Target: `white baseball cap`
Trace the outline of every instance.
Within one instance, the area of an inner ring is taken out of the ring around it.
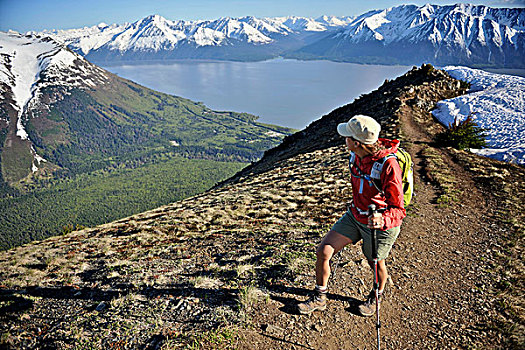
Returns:
[[[338,133],[342,136],[346,137],[350,137],[364,144],[372,144],[377,142],[381,128],[380,124],[376,120],[371,117],[363,115],[356,115],[350,119],[347,123],[340,123],[337,128]]]

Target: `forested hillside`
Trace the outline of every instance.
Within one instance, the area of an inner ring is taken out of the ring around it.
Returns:
[[[260,158],[265,150],[278,143],[291,129],[257,123],[254,116],[242,113],[213,111],[201,104],[177,97],[156,92],[113,76],[113,82],[103,89],[90,91],[74,90],[66,97],[53,104],[51,108],[33,111],[26,127],[37,153],[46,160],[37,172],[11,182],[2,181],[0,196],[0,218],[3,223],[0,228],[0,250],[71,230],[71,228],[96,225],[140,212],[202,192],[235,173],[247,164]],[[7,174],[25,173],[20,167],[21,163],[3,158],[3,168]],[[51,94],[57,92],[50,89],[44,93]]]
[[[174,154],[165,154],[159,159],[134,168],[107,168],[55,181],[46,187],[0,199],[0,251],[35,240],[40,240],[54,235],[66,233],[79,228],[95,226],[169,203],[183,199],[204,191],[244,167],[246,163],[217,161],[205,159],[190,159]]]

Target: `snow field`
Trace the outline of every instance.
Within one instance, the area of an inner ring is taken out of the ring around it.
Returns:
[[[433,114],[438,120],[446,126],[454,122],[455,117],[458,121],[462,121],[471,115],[473,119],[481,128],[486,129],[488,147],[482,150],[472,149],[471,151],[484,156],[519,164],[525,164],[525,78],[521,77],[491,73],[480,70],[455,66],[448,66],[444,68],[452,77],[471,83],[471,91],[466,95],[439,102]]]

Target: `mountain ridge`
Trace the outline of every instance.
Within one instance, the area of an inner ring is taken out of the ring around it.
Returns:
[[[208,192],[112,223],[75,232],[0,253],[1,332],[9,332],[1,340],[9,347],[65,347],[76,343],[100,349],[117,346],[171,348],[183,347],[258,349],[306,347],[333,349],[374,347],[373,323],[352,314],[357,301],[369,292],[372,274],[358,247],[348,246],[331,263],[338,268],[330,283],[328,311],[306,317],[295,314],[295,305],[313,289],[315,248],[322,236],[345,210],[350,191],[348,187],[347,152],[332,126],[356,112],[383,115],[382,126],[393,124],[393,129],[385,128],[381,136],[398,137],[414,158],[416,194],[389,262],[392,277],[388,285],[388,298],[381,307],[382,343],[391,348],[455,348],[479,347],[519,349],[523,342],[524,321],[519,311],[523,289],[522,234],[523,226],[524,168],[433,144],[432,136],[444,129],[430,114],[438,99],[464,93],[468,86],[427,65],[385,84],[379,89],[323,117],[322,123],[288,139],[287,144],[267,153],[259,165]]]
[[[223,58],[242,59],[242,50],[248,50],[246,57],[258,57],[257,60],[269,58],[282,51],[278,46],[271,45],[282,39],[303,31],[317,33],[348,23],[349,17],[321,17],[318,21],[309,18],[292,16],[260,19],[253,16],[248,16],[237,18],[224,17],[214,20],[183,21],[185,20],[170,21],[158,15],[151,15],[132,23],[107,25],[103,24],[71,30],[53,30],[41,32],[64,42],[75,51],[94,61],[128,60],[137,57],[145,59],[163,58],[213,58],[205,51],[214,47],[219,54],[226,47]],[[232,57],[227,51],[228,46],[241,46],[240,53],[233,52]],[[287,45],[292,47],[304,39],[295,37]],[[200,48],[201,53],[191,51]]]
[[[345,29],[330,35],[317,43],[311,44],[299,50],[291,57],[311,54],[313,58],[319,56],[330,59],[348,61],[362,61],[366,58],[370,62],[384,64],[388,62],[420,64],[426,62],[444,66],[449,64],[475,66],[523,67],[522,58],[525,50],[524,43],[525,10],[521,9],[492,8],[481,5],[460,4],[444,6],[428,5],[423,6],[403,5],[382,10],[371,11],[358,17]]]
[[[521,8],[493,8],[482,5],[461,4],[442,6],[427,4],[422,6],[402,5],[382,10],[373,10],[356,17],[334,17],[322,16],[316,19],[296,16],[268,18],[258,18],[251,16],[236,18],[225,17],[216,20],[186,21],[170,21],[158,15],[152,15],[138,21],[121,25],[100,25],[71,30],[52,30],[43,32],[63,42],[75,51],[96,62],[184,59],[213,59],[251,61],[272,59],[280,56],[298,59],[326,59],[339,61],[374,64],[415,64],[430,63],[443,66],[453,64],[483,67],[525,68],[522,58],[525,52],[525,10]]]

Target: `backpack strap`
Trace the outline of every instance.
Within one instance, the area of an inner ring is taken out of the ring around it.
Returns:
[[[349,165],[351,174],[356,177],[361,178],[360,193],[362,192],[362,188],[364,180],[368,181],[370,185],[373,185],[378,191],[384,195],[384,191],[382,189],[380,185],[381,178],[381,174],[385,163],[389,159],[397,156],[391,153],[380,159],[375,162],[374,163],[371,170],[371,173],[369,174],[364,173],[358,166],[354,164],[356,156],[354,152],[351,152],[349,160]],[[356,169],[358,173],[357,175],[352,169]]]
[[[350,153],[349,162],[349,164],[350,168],[351,168],[355,161],[356,155],[352,150]]]
[[[373,165],[371,172],[370,177],[375,180],[380,180],[383,167],[387,160],[397,155],[391,153],[376,161]]]
[[[362,171],[359,166],[355,165],[355,160],[356,156],[354,152],[351,152],[349,160],[349,166],[351,174],[351,175],[361,179],[360,184],[359,193],[362,193],[363,189],[364,181],[366,180],[369,184],[370,186],[374,186],[380,192],[382,192],[378,185],[375,183],[374,178],[372,178],[371,174],[368,174]],[[376,166],[375,162],[373,166]],[[381,167],[382,169],[382,164]],[[380,172],[379,175],[380,177]]]

